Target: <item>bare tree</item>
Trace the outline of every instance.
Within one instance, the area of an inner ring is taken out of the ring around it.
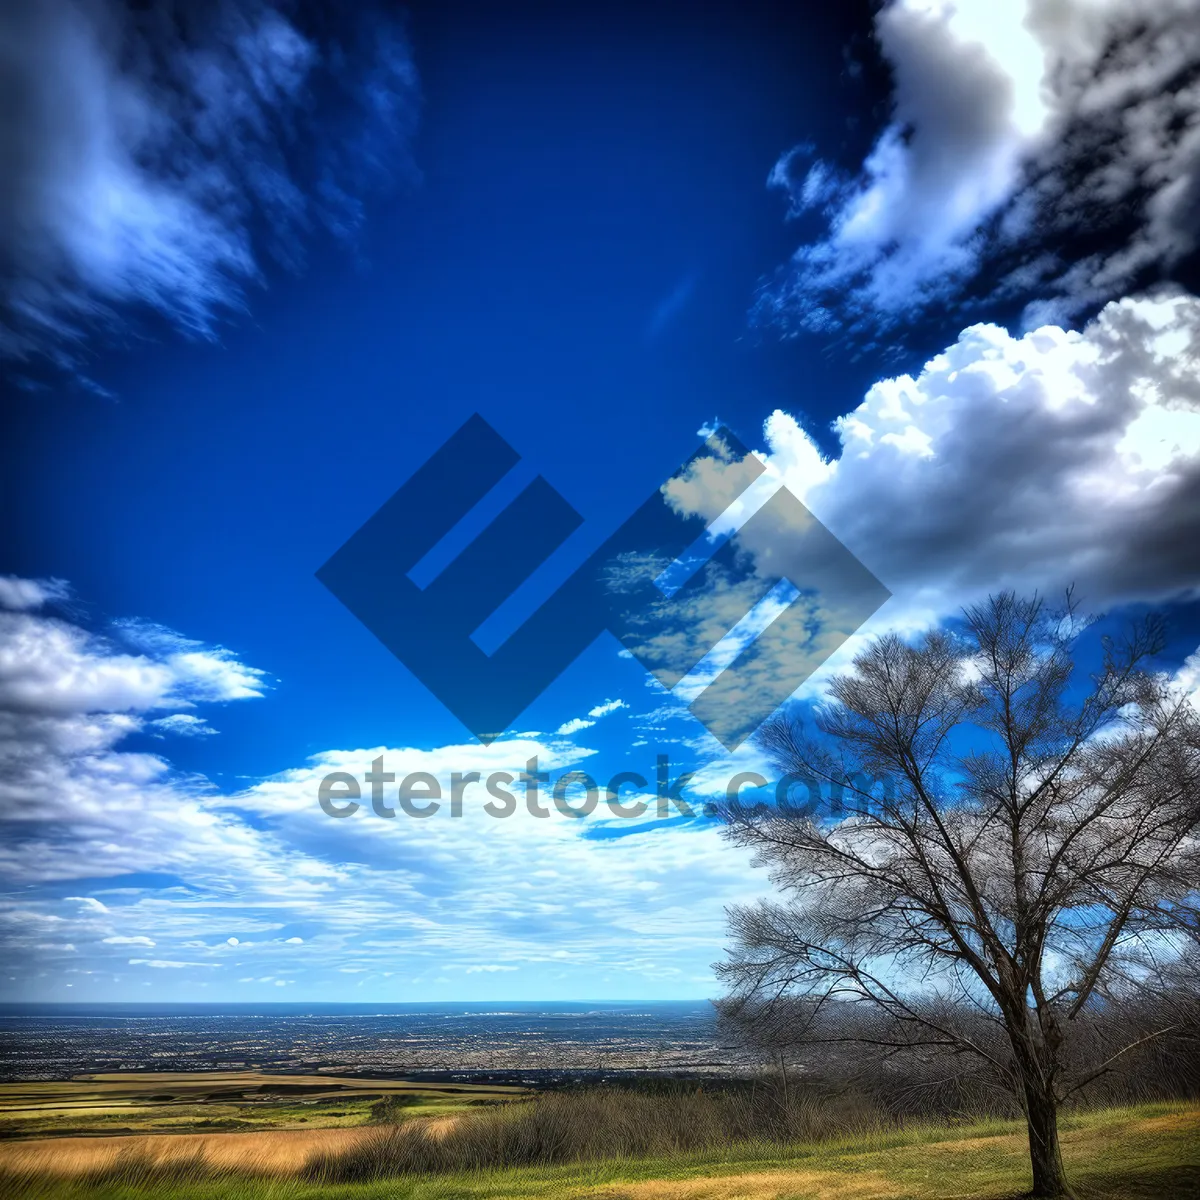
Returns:
[[[730,991],[725,1011],[756,1012],[764,1021],[779,1004],[804,1012],[805,1037],[876,1039],[882,1050],[923,1045],[981,1057],[1007,1082],[1026,1115],[1035,1196],[1068,1197],[1057,1130],[1059,1105],[1139,1044],[1169,1030],[1140,1029],[1102,1061],[1075,1072],[1065,1042],[1077,1022],[1123,989],[1142,987],[1185,938],[1200,872],[1200,719],[1184,695],[1147,664],[1161,648],[1161,629],[1147,621],[1121,641],[1105,639],[1096,672],[1086,681],[1073,669],[1080,623],[1069,602],[1062,613],[1006,592],[964,612],[963,633],[932,632],[913,645],[892,634],[875,641],[830,688],[830,701],[816,712],[812,736],[799,721],[776,719],[760,735],[776,765],[796,779],[831,787],[841,813],[808,815],[792,806],[752,810],[731,801],[725,812],[733,838],[758,850],[785,902],[738,909],[730,914],[736,946],[717,970]],[[822,1023],[822,1016],[848,1007],[871,1006],[886,1022]]]

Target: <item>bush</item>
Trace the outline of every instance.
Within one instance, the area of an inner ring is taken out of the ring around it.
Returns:
[[[420,1106],[422,1102],[422,1096],[412,1093],[399,1093],[386,1095],[372,1104],[369,1110],[369,1121],[374,1124],[396,1123],[404,1119],[405,1114],[404,1110]]]

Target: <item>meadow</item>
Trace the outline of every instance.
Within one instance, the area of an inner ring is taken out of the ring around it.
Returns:
[[[354,1126],[303,1127],[108,1137],[32,1138],[0,1144],[0,1195],[44,1200],[430,1200],[556,1197],[616,1200],[852,1200],[916,1200],[1013,1198],[1029,1186],[1028,1150],[1023,1122],[995,1118],[900,1121],[861,1098],[760,1093],[674,1085],[659,1089],[604,1087],[541,1094],[423,1093],[425,1089],[399,1087],[367,1103]],[[1075,1110],[1063,1116],[1063,1152],[1073,1184],[1082,1200],[1153,1200],[1200,1195],[1200,1104],[1164,1101],[1131,1106]]]

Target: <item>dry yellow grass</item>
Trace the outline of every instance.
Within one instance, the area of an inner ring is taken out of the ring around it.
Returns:
[[[429,1118],[425,1123],[427,1130],[435,1137],[440,1139],[445,1137],[458,1123],[461,1118],[455,1114],[446,1116]]]
[[[386,1094],[412,1092],[454,1095],[521,1095],[528,1090],[512,1086],[428,1082],[350,1077],[321,1074],[297,1075],[271,1074],[253,1071],[179,1072],[134,1072],[75,1076],[71,1081],[31,1082],[0,1084],[0,1110],[48,1105],[102,1103],[106,1100],[159,1093],[180,1096],[218,1092],[227,1093],[309,1089],[308,1098],[338,1095],[348,1091]]]
[[[314,1152],[348,1148],[358,1138],[373,1132],[368,1128],[132,1135],[111,1137],[54,1137],[28,1141],[0,1143],[0,1170],[58,1175],[75,1175],[98,1170],[114,1163],[118,1156],[144,1153],[160,1163],[190,1159],[201,1153],[210,1164],[258,1173],[291,1174],[299,1170],[308,1156]]]
[[[159,1163],[192,1159],[201,1154],[214,1167],[251,1171],[256,1174],[294,1175],[314,1152],[346,1151],[359,1140],[377,1134],[376,1128],[366,1126],[346,1129],[270,1130],[200,1133],[135,1134],[119,1136],[51,1137],[34,1140],[0,1142],[0,1170],[67,1176],[92,1172],[112,1164],[119,1155],[144,1154]],[[454,1115],[412,1118],[425,1125],[436,1138],[444,1138],[460,1119]]]
[[[879,1172],[868,1172],[849,1175],[843,1172],[816,1170],[788,1170],[741,1173],[709,1178],[682,1180],[650,1180],[587,1191],[589,1200],[781,1200],[796,1197],[818,1197],[822,1200],[880,1200],[896,1196],[895,1183]]]

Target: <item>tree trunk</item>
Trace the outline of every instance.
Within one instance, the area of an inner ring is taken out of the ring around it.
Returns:
[[[1060,1152],[1057,1123],[1057,1099],[1037,1083],[1030,1083],[1025,1086],[1025,1104],[1033,1179],[1032,1196],[1052,1200],[1074,1197],[1067,1183]]]

